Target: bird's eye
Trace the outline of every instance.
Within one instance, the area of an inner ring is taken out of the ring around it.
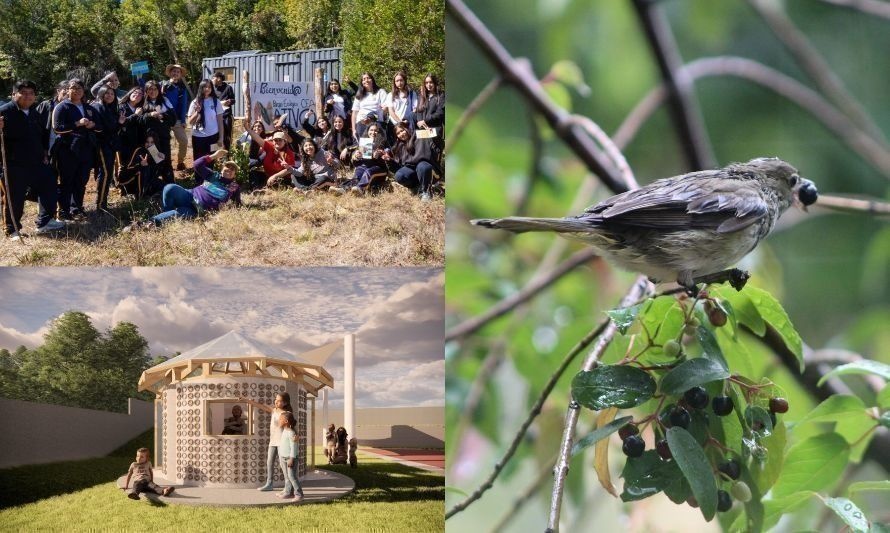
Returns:
[[[793,187],[797,184],[798,180],[798,176],[795,175],[791,177],[790,184]]]

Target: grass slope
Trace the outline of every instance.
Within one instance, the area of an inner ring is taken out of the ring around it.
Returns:
[[[286,530],[353,531],[444,531],[444,476],[359,453],[360,466],[357,470],[341,465],[319,467],[337,471],[352,478],[356,484],[355,491],[341,499],[322,504],[250,509],[220,508],[198,508],[153,503],[146,499],[135,502],[128,499],[115,483],[116,478],[125,472],[138,447],[150,445],[151,435],[150,431],[105,458],[0,470],[0,508],[0,529],[7,531],[34,530],[58,530],[73,531],[98,529],[122,531],[169,530],[184,531],[231,530],[281,531]]]

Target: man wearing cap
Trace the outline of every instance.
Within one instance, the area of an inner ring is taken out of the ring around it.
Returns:
[[[224,138],[223,142],[226,150],[230,149],[231,145],[233,122],[232,107],[235,101],[235,96],[233,88],[224,81],[224,74],[218,71],[213,74],[212,79],[215,93],[223,108],[223,128]]]
[[[161,84],[162,94],[170,101],[177,116],[177,121],[171,129],[177,142],[178,148],[176,171],[186,170],[184,162],[187,151],[188,139],[185,129],[188,108],[193,97],[182,78],[186,71],[181,65],[171,64],[166,67],[165,74],[169,79]]]
[[[275,132],[270,142],[251,129],[245,118],[244,129],[258,145],[262,145],[262,150],[265,154],[263,164],[267,179],[267,186],[274,186],[284,182],[290,183],[290,171],[288,166],[294,166],[296,160],[294,152],[289,144],[290,140],[285,132],[279,131]]]
[[[31,188],[37,195],[39,207],[37,222],[37,233],[42,234],[61,229],[65,227],[63,223],[53,220],[52,215],[55,211],[57,190],[54,176],[48,164],[48,133],[43,119],[33,106],[36,96],[36,84],[27,80],[22,80],[15,83],[12,102],[0,106],[0,130],[3,130],[8,174],[3,181],[3,205],[4,221],[7,235],[12,239],[17,240],[21,238],[19,231],[25,203],[27,189]]]

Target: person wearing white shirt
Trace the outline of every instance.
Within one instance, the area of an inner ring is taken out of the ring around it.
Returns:
[[[373,75],[366,72],[361,75],[361,85],[355,96],[352,108],[352,129],[356,139],[362,138],[370,125],[376,123],[380,126],[382,131],[384,105],[387,93],[377,85]]]
[[[192,139],[193,161],[212,152],[212,145],[216,144],[221,148],[224,144],[223,106],[216,96],[213,84],[210,80],[204,79],[199,84],[196,98],[191,103],[188,110],[188,122],[192,128]]]
[[[408,85],[406,71],[400,70],[393,76],[392,92],[389,93],[384,103],[384,107],[388,116],[387,133],[390,144],[395,142],[394,129],[396,125],[403,124],[407,126],[412,133],[414,126],[414,114],[418,101],[417,93]]]

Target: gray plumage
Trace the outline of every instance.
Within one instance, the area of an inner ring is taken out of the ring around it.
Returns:
[[[658,180],[644,187],[613,196],[587,209],[579,215],[563,218],[535,218],[515,217],[473,220],[472,224],[516,232],[537,231],[554,231],[565,237],[582,241],[596,248],[602,255],[622,268],[642,273],[657,281],[676,281],[689,288],[695,279],[727,269],[753,250],[760,241],[770,233],[781,214],[792,204],[804,207],[815,202],[817,195],[813,182],[800,178],[794,167],[777,158],[758,158],[745,163],[732,164],[722,169],[695,172]]]

